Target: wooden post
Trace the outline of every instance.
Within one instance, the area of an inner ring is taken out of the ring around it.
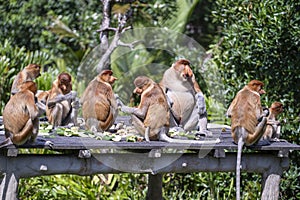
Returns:
[[[20,179],[16,177],[14,173],[6,173],[5,175],[4,173],[4,177],[2,180],[0,187],[0,200],[13,200],[17,199],[17,195],[19,180]]]
[[[154,175],[148,174],[148,190],[146,199],[149,200],[163,200],[162,193],[162,178],[163,174],[158,174]]]
[[[265,180],[262,185],[263,189],[262,196],[261,195],[261,200],[278,200],[279,198],[279,191],[280,179],[281,179],[280,175],[276,174],[263,174],[263,179]]]

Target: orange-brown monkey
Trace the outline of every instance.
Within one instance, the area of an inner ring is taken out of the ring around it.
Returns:
[[[171,113],[170,120],[170,126],[175,127],[182,126],[183,129],[187,131],[196,130],[198,129],[200,134],[205,134],[203,135],[212,134],[207,129],[207,115],[205,101],[203,94],[197,82],[196,82],[194,74],[190,67],[190,62],[185,59],[179,59],[168,69],[166,70],[160,83],[160,85],[165,93],[168,101]]]
[[[139,133],[145,137],[146,141],[154,140],[158,140],[167,142],[188,143],[197,143],[202,144],[217,143],[221,140],[201,141],[185,140],[169,138],[168,134],[169,130],[170,116],[168,103],[165,95],[161,87],[151,79],[145,76],[140,76],[135,79],[134,83],[135,87],[134,93],[140,94],[141,98],[139,106],[136,108],[125,106],[118,98],[118,105],[121,106],[121,111],[132,114],[132,120],[133,124]]]
[[[82,105],[82,114],[86,124],[86,128],[95,132],[100,132],[108,130],[114,123],[117,116],[118,112],[115,95],[112,88],[113,84],[117,78],[113,76],[113,72],[110,70],[104,70],[91,81],[85,90],[82,96],[80,101]]]
[[[76,92],[72,91],[72,78],[70,74],[65,72],[64,72],[60,74],[59,74],[57,78],[53,83],[47,99],[46,115],[50,124],[52,124],[54,127],[67,125],[72,122],[73,122],[75,126],[77,123],[77,118],[76,114],[73,113],[77,113],[77,108],[72,107],[72,101],[73,103],[76,99]]]
[[[279,141],[280,133],[280,123],[277,119],[277,116],[281,113],[283,112],[283,104],[280,102],[273,102],[270,108],[269,109],[270,114],[269,115],[267,118],[267,124],[266,129],[263,136],[263,139],[273,141]]]
[[[40,76],[40,72],[41,66],[37,64],[29,64],[20,72],[18,73],[13,82],[11,89],[11,95],[12,95],[16,94],[19,90],[19,86],[23,84],[22,83],[29,81],[33,81],[35,79]],[[36,105],[38,106],[39,112],[39,116],[40,116],[45,113],[46,108],[45,103],[40,102],[38,98],[38,101],[36,101]]]
[[[262,111],[260,96],[266,92],[262,89],[264,84],[260,81],[256,80],[252,80],[241,90],[237,94],[233,100],[226,114],[231,117],[231,131],[234,142],[238,144],[238,149],[236,171],[236,199],[239,200],[240,198],[240,178],[241,160],[241,156],[243,145],[245,144],[248,146],[253,144],[257,142],[263,135],[266,125],[268,112]]]
[[[26,66],[22,71],[18,73],[13,82],[11,89],[11,94],[13,95],[19,91],[19,89],[18,87],[23,83],[28,81],[32,81],[38,77],[39,75],[40,77],[40,69],[41,69],[40,65],[36,64],[30,64]]]
[[[11,145],[9,144],[21,145],[27,142],[35,142],[37,137],[39,128],[38,109],[35,103],[35,94],[37,90],[37,87],[35,83],[31,81],[27,81],[29,82],[24,82],[18,86],[18,92],[10,98],[4,109],[3,114],[3,120],[5,131],[6,140],[0,144],[0,147]],[[42,145],[51,147],[53,144],[49,141],[42,141]]]

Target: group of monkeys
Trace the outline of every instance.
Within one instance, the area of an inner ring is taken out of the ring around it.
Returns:
[[[27,142],[36,142],[39,126],[39,117],[45,114],[48,120],[54,127],[67,125],[71,123],[77,125],[77,117],[79,108],[81,108],[86,129],[96,132],[102,132],[107,130],[114,124],[119,111],[131,114],[133,125],[138,132],[145,137],[145,141],[156,140],[170,142],[210,144],[219,143],[220,139],[202,141],[174,139],[168,136],[169,127],[179,127],[186,131],[196,130],[200,133],[206,135],[210,134],[207,128],[207,113],[203,94],[196,80],[189,61],[185,59],[180,59],[175,62],[164,73],[162,80],[158,83],[145,76],[138,76],[134,81],[135,88],[133,92],[141,96],[138,107],[129,107],[123,104],[118,95],[113,92],[112,86],[117,79],[111,70],[104,70],[90,82],[79,101],[76,92],[72,90],[71,74],[64,72],[59,74],[49,91],[38,91],[36,84],[33,80],[39,76],[41,67],[37,64],[29,64],[15,77],[11,90],[11,96],[3,111],[3,120],[6,139],[0,146],[4,146],[10,144],[21,145]],[[279,102],[274,102],[269,109],[263,110],[260,99],[260,95],[264,94],[263,83],[257,80],[252,80],[241,90],[237,93],[226,114],[231,118],[231,131],[234,142],[238,144],[237,173],[240,173],[241,150],[244,144],[251,145],[261,139],[274,140],[279,137],[280,125],[276,118],[283,110],[283,104]],[[53,145],[48,140],[44,145]],[[241,176],[237,174],[237,185]],[[237,199],[241,198],[237,194]],[[239,193],[239,184],[237,188]]]
[[[145,137],[146,141],[155,140],[170,142],[192,142],[189,140],[178,140],[168,137],[169,127],[179,127],[186,131],[197,130],[203,134],[208,134],[207,125],[207,115],[204,96],[196,80],[193,72],[190,67],[190,62],[185,59],[180,59],[173,63],[171,67],[165,71],[162,81],[158,84],[151,79],[145,76],[138,76],[134,81],[135,88],[134,93],[139,94],[141,98],[138,107],[129,107],[124,105],[118,96],[113,91],[112,86],[117,79],[111,70],[104,70],[97,75],[87,86],[80,99],[77,98],[77,93],[72,90],[72,79],[70,74],[65,72],[59,74],[53,83],[51,89],[47,91],[43,91],[37,90],[37,86],[34,81],[40,74],[41,67],[37,64],[30,64],[21,71],[17,75],[13,82],[11,90],[11,96],[4,109],[3,114],[3,118],[6,140],[2,146],[9,144],[21,145],[27,142],[35,142],[39,128],[39,117],[45,114],[49,123],[55,127],[67,125],[71,123],[77,125],[77,117],[79,108],[81,108],[85,128],[94,132],[102,132],[107,130],[114,124],[119,111],[131,114],[132,118],[132,123],[138,132]],[[220,139],[207,141],[192,141],[194,143],[218,143]]]

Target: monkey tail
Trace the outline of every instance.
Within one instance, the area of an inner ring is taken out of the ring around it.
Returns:
[[[240,200],[240,187],[241,167],[242,167],[241,164],[242,149],[244,144],[243,137],[239,137],[238,144],[237,160],[236,167],[236,200]],[[245,131],[245,129],[242,130]]]
[[[13,134],[12,138],[12,142],[16,145],[21,145],[25,143],[32,135],[33,129],[33,124],[31,119],[28,119],[27,123],[25,125],[21,131],[19,133]]]
[[[114,122],[113,114],[111,110],[110,110],[109,114],[106,120],[104,121],[99,121],[99,125],[101,128],[101,129],[105,131],[109,129]]]
[[[214,140],[199,141],[195,140],[191,140],[175,139],[171,138],[163,131],[162,130],[159,134],[159,140],[162,141],[172,143],[176,143],[193,144],[215,144],[220,143],[220,139],[218,138]]]
[[[263,135],[266,127],[267,117],[263,117],[261,121],[257,126],[254,133],[250,134],[248,134],[246,141],[246,145],[249,146],[257,142]]]

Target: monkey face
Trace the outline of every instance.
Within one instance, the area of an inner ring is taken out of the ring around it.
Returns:
[[[34,79],[40,76],[40,69],[41,69],[40,65],[36,64],[29,64],[29,65],[25,67],[25,69],[29,75],[30,74],[32,77],[30,78]]]
[[[59,82],[58,86],[61,90],[63,94],[65,94],[69,93],[72,89],[72,82],[71,78],[72,79],[70,74],[66,73],[61,73],[58,77],[58,84]]]
[[[263,88],[261,86],[258,91],[259,94],[261,95],[266,93],[265,90],[261,89]]]
[[[283,112],[284,108],[283,104],[279,102],[274,102],[273,104],[272,102],[271,108],[273,112],[277,115]]]
[[[174,68],[178,73],[180,76],[183,82],[184,81],[185,81],[193,77],[193,73],[189,65],[182,65],[184,64],[176,65],[175,63]]]
[[[134,93],[140,95],[143,93],[143,89],[138,87],[136,87],[133,92]]]
[[[117,78],[113,76],[110,76],[108,82],[109,84],[113,85],[115,81],[116,79],[117,81]]]
[[[145,90],[151,85],[152,81],[152,80],[147,77],[143,76],[141,76],[137,77],[134,81],[134,84],[136,88],[134,89],[133,93],[135,93],[141,95],[144,91]]]
[[[113,76],[113,72],[110,70],[103,70],[98,76],[97,78],[99,82],[102,81],[109,83],[111,86],[115,81],[116,79],[117,81],[117,78]]]
[[[248,87],[250,87],[250,89],[257,92],[261,95],[266,93],[263,89],[264,84],[263,83],[263,82],[256,80],[252,80],[248,83]]]

